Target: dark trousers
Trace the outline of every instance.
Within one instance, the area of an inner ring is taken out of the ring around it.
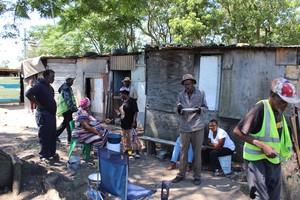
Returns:
[[[214,150],[210,149],[202,150],[203,162],[208,163],[210,163],[213,167],[214,170],[218,169],[220,170],[222,169],[219,161],[218,157],[220,157],[228,155],[232,155],[233,153],[233,151],[231,149],[227,148],[223,148],[219,150]]]
[[[53,157],[56,153],[56,138],[57,140],[56,131],[56,116],[51,114],[47,111],[43,111],[37,110],[35,116],[36,121],[38,128],[39,148],[39,154],[40,158],[46,158]]]
[[[281,164],[274,164],[270,162],[266,159],[262,160],[254,161],[250,161],[244,160],[244,162],[246,169],[246,174],[249,187],[250,191],[250,197],[251,199],[260,200],[280,200],[281,184]]]
[[[63,119],[64,117],[63,121],[57,129],[56,131],[57,133],[57,138],[65,129],[65,128],[67,129],[68,137],[68,141],[71,141],[71,131],[69,123],[73,120],[72,116],[72,112],[73,111],[69,110],[64,113],[63,114]]]

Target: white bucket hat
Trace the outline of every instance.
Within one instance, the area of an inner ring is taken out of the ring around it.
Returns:
[[[194,78],[192,74],[185,74],[184,76],[183,74],[182,80],[181,84],[182,83],[183,86],[183,82],[187,80],[192,80],[194,83],[195,85],[197,82]]]
[[[70,75],[65,76],[65,80],[72,79],[73,79],[73,80],[77,77],[74,75],[68,74]]]

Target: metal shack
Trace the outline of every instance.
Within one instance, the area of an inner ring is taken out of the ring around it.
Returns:
[[[26,87],[30,79],[36,80],[38,76],[42,76],[42,72],[46,69],[51,69],[55,71],[55,80],[52,86],[56,93],[56,99],[58,95],[58,90],[65,80],[65,76],[72,73],[76,78],[72,87],[77,103],[78,104],[83,97],[90,97],[92,105],[91,111],[97,116],[101,118],[115,118],[113,109],[119,107],[121,103],[118,91],[122,85],[122,81],[126,76],[131,78],[133,86],[137,88],[139,96],[137,103],[139,107],[138,122],[139,128],[143,129],[144,125],[145,111],[145,69],[144,58],[141,53],[132,54],[113,55],[90,57],[80,57],[76,56],[70,57],[38,57],[22,61],[22,68],[24,87]],[[29,107],[28,101],[25,97],[25,108]]]
[[[181,82],[183,74],[191,73],[197,81],[197,85],[205,90],[209,111],[202,115],[207,123],[214,118],[219,121],[219,126],[226,130],[235,142],[237,147],[237,151],[241,152],[242,143],[233,136],[232,132],[235,126],[238,122],[256,102],[269,96],[270,89],[270,85],[273,79],[279,77],[284,77],[290,80],[297,85],[299,91],[299,79],[300,47],[256,47],[244,46],[240,47],[234,46],[225,47],[221,46],[203,47],[193,48],[181,48],[171,47],[158,50],[152,49],[147,50],[145,54],[146,70],[146,106],[145,135],[147,136],[175,141],[178,135],[178,116],[174,111],[177,95],[183,88]],[[293,111],[291,107],[286,111],[286,115],[290,115]],[[206,131],[208,134],[208,127]]]

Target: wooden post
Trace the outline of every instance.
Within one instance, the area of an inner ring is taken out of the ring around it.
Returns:
[[[12,191],[15,196],[16,196],[20,193],[20,189],[22,173],[22,163],[20,159],[16,156],[12,156],[13,168],[13,178]]]
[[[147,154],[155,154],[156,152],[156,146],[155,142],[149,141],[148,139],[147,144]]]
[[[295,148],[298,162],[299,167],[300,165],[300,152],[297,133],[297,126],[296,119],[296,115],[292,115],[294,116],[290,116],[291,126],[292,135],[292,139],[294,143]]]

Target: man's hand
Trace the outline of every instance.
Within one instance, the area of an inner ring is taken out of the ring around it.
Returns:
[[[206,150],[210,148],[209,147],[205,145],[203,145],[202,148],[202,150]]]
[[[115,112],[118,116],[121,115],[121,114],[118,108],[115,108],[114,110]]]
[[[135,121],[133,121],[131,126],[132,128],[136,128],[137,126]]]
[[[177,105],[177,109],[178,113],[181,113],[181,111],[183,107],[181,103],[178,103]]]
[[[194,112],[197,112],[199,114],[201,114],[201,108],[200,108],[197,106],[196,106],[192,108],[196,108],[199,109]]]
[[[265,155],[269,158],[274,158],[278,156],[279,154],[274,148],[266,144],[265,144],[263,148],[262,149]]]
[[[105,123],[108,124],[109,124],[113,121],[110,119],[105,119]]]

